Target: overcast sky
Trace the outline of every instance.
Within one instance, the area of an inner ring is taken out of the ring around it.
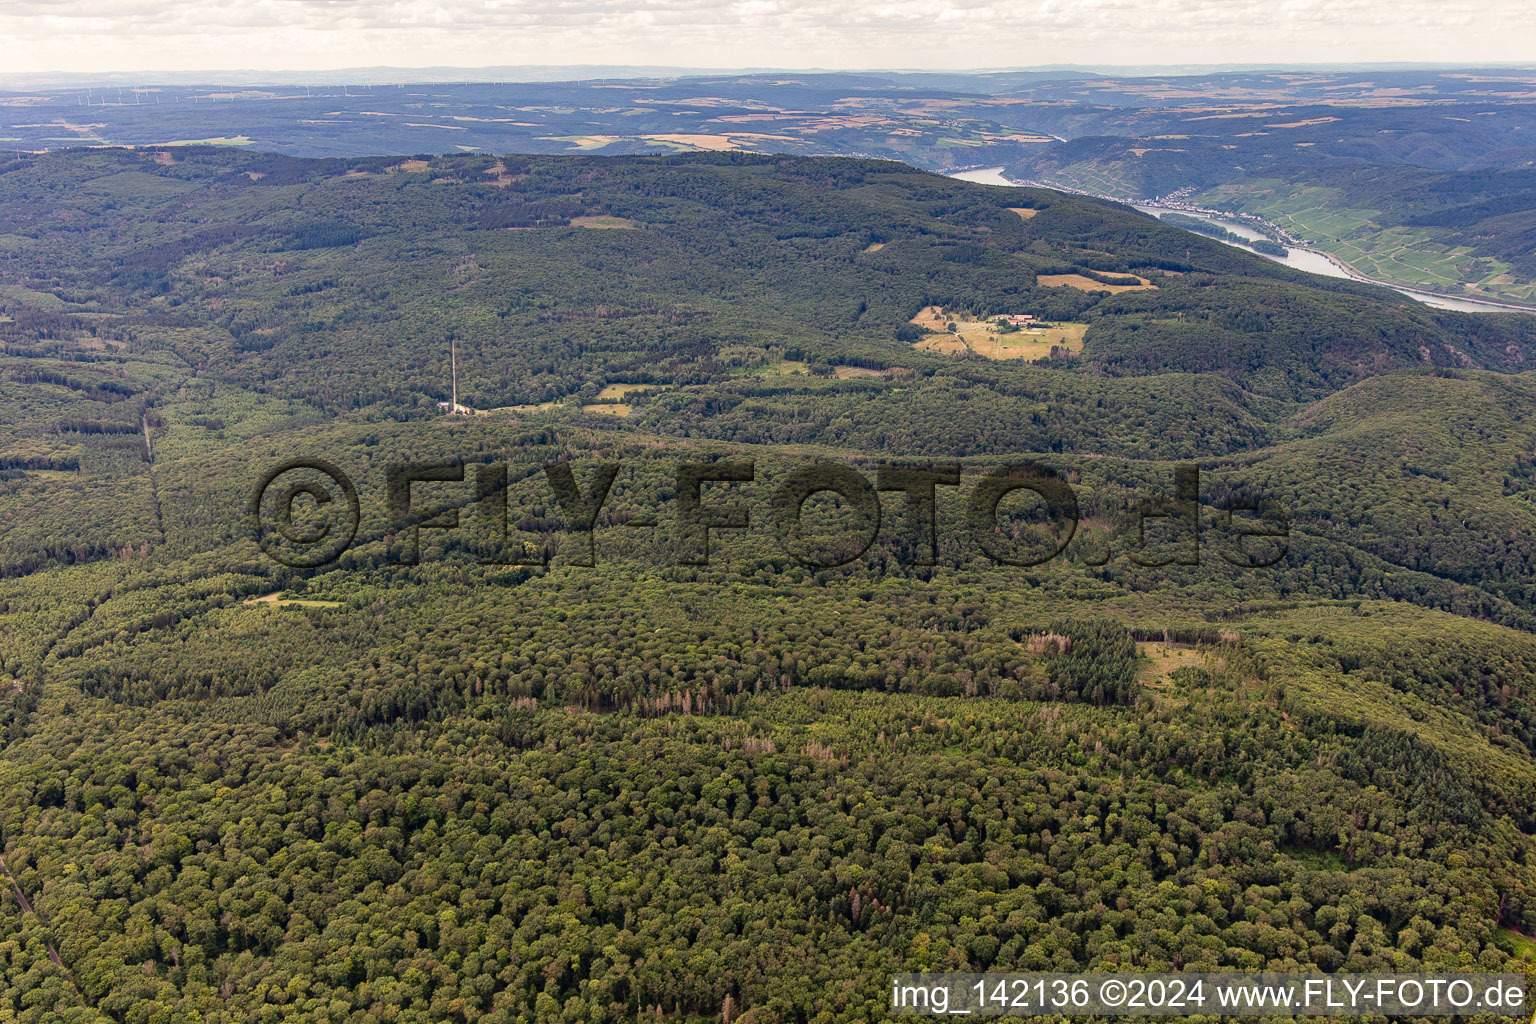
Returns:
[[[698,67],[967,68],[1060,64],[1144,64],[1349,61],[1536,62],[1536,31],[1528,0],[889,0],[225,0],[0,0],[0,35],[4,72],[83,72],[230,69],[315,69],[379,65],[652,64]]]

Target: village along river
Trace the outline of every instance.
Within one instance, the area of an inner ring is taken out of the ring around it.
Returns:
[[[1468,312],[1523,312],[1521,308],[1474,300],[1448,297],[1373,281],[1365,276],[1347,270],[1323,253],[1315,250],[1287,245],[1287,256],[1279,257],[1256,253],[1264,258],[1302,271],[1333,277],[1350,279],[1391,287],[1402,294],[1433,307]],[[1164,213],[1176,212],[1212,223],[1250,241],[1267,237],[1240,222],[1185,210],[1173,211],[1151,206],[1131,204],[1141,212],[1157,217]],[[961,172],[949,175],[957,179],[984,184],[1016,187],[1022,183],[1009,180],[1002,175],[1002,166]],[[1246,247],[1225,242],[1250,252]]]

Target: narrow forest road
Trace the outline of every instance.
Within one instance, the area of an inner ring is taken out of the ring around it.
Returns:
[[[3,853],[0,853],[0,871],[10,883],[24,914],[39,918],[15,878],[11,873],[6,865]],[[62,961],[51,941],[45,938],[45,945],[50,959],[66,976],[79,991],[78,983],[72,974]]]
[[[161,544],[162,548],[166,542],[162,504],[159,496],[153,466],[151,442],[151,429],[148,419],[147,408],[141,413],[141,426],[143,433],[145,447],[144,458],[148,472],[150,493]]]

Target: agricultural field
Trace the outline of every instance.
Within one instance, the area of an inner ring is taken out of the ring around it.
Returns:
[[[1070,287],[1082,291],[1106,291],[1112,294],[1117,294],[1122,292],[1155,289],[1156,285],[1138,275],[1124,275],[1136,279],[1138,283],[1132,284],[1110,283],[1098,281],[1081,274],[1037,274],[1037,284],[1041,287]]]
[[[627,218],[604,215],[593,215],[570,218],[570,226],[604,230],[620,230],[633,229],[639,226],[634,221]]]
[[[245,599],[241,604],[248,605],[265,605],[278,608],[334,608],[341,607],[342,603],[338,601],[318,600],[283,596],[283,592],[273,592],[265,595]]]
[[[1081,351],[1088,325],[1083,323],[1055,322],[1008,332],[1002,331],[993,318],[978,318],[966,312],[945,313],[940,307],[930,306],[920,311],[910,322],[932,333],[913,343],[918,350],[948,355],[974,354],[992,360],[1033,360],[1050,358],[1055,350],[1076,354]],[[1052,286],[1042,278],[1041,287]],[[1091,283],[1104,290],[1112,290],[1105,286]]]

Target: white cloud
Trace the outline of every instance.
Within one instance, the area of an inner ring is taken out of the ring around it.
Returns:
[[[292,69],[377,65],[630,64],[713,66],[970,68],[1060,63],[1106,64],[1412,60],[1454,62],[1536,60],[1536,35],[1526,0],[1403,0],[921,0],[281,0],[75,0],[8,0],[0,8],[0,38],[5,40],[7,71],[101,71],[259,68]]]

